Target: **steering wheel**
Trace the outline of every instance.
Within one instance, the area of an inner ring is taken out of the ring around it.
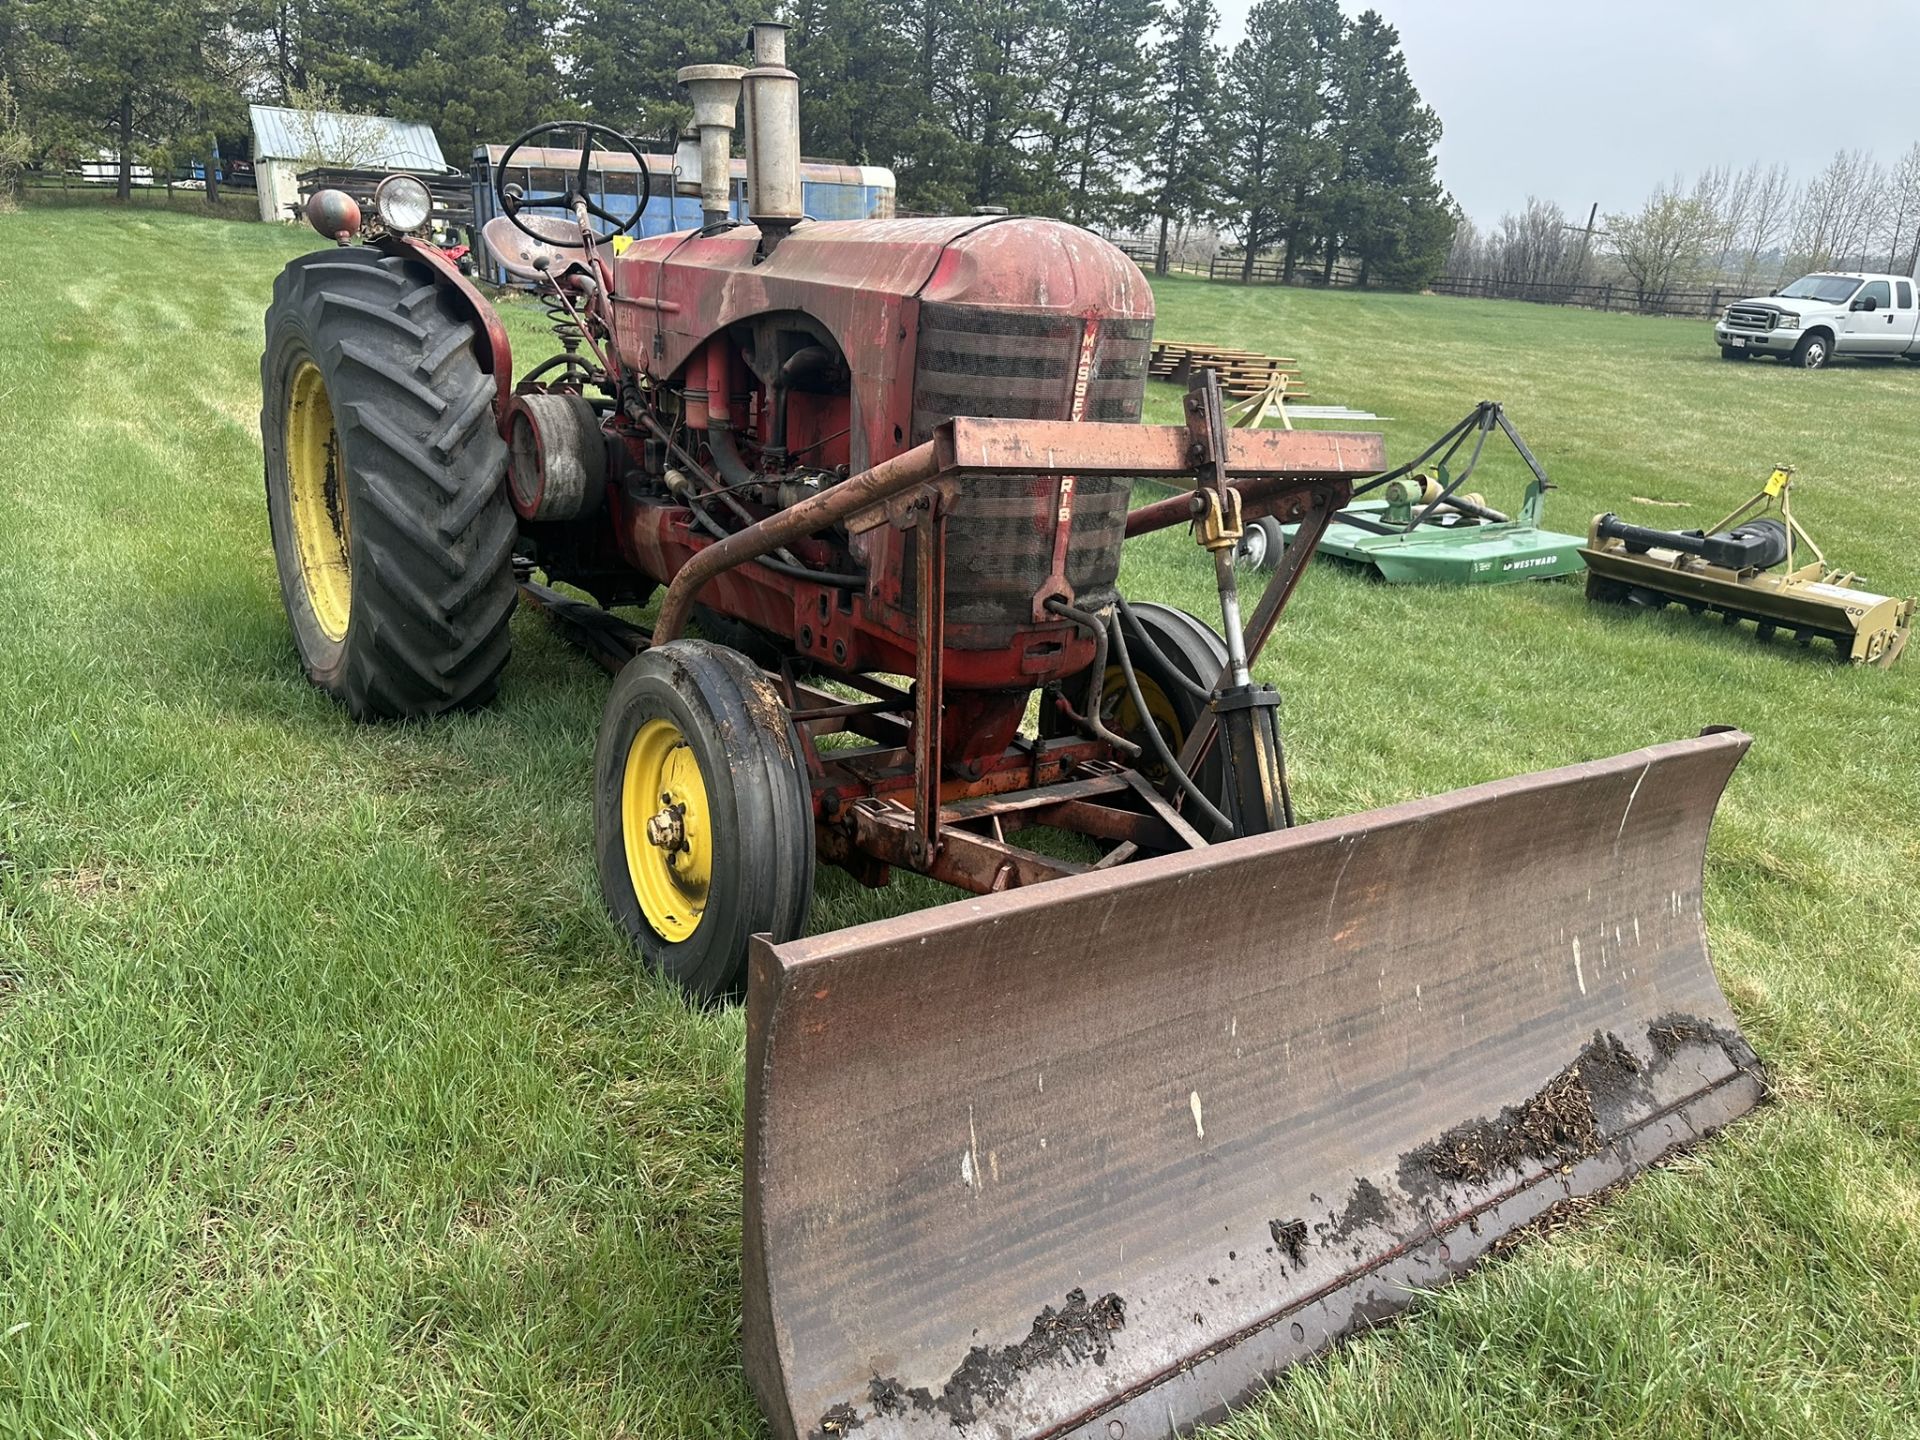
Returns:
[[[496,166],[494,188],[502,211],[517,229],[546,245],[585,249],[585,239],[561,240],[543,230],[536,230],[520,218],[520,210],[559,207],[574,215],[576,203],[584,206],[587,213],[613,228],[603,231],[587,226],[597,243],[605,244],[637,227],[653,194],[654,177],[635,141],[611,127],[587,121],[561,121],[538,124],[512,141]],[[571,188],[556,194],[525,194],[518,185],[506,183],[515,154],[535,140],[550,134],[578,135],[580,160]],[[636,210],[624,220],[596,203],[589,188],[594,153],[629,155],[635,159],[639,176]]]

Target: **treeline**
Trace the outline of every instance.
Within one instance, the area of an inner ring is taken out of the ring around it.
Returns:
[[[1798,183],[1784,165],[1753,163],[1742,169],[1719,167],[1658,185],[1636,209],[1602,216],[1592,226],[1570,219],[1557,204],[1530,197],[1521,212],[1505,214],[1497,226],[1483,231],[1464,219],[1455,232],[1445,267],[1447,274],[1524,296],[1603,281],[1625,285],[1647,309],[1658,309],[1678,290],[1714,283],[1747,293],[1820,268],[1912,273],[1920,256],[1920,142],[1889,166],[1861,150],[1840,151],[1817,175]]]
[[[456,164],[479,142],[502,142],[541,119],[586,116],[665,142],[689,116],[673,74],[684,63],[739,58],[746,24],[774,9],[794,27],[789,59],[803,80],[803,130],[809,153],[894,169],[903,210],[941,213],[986,204],[1156,236],[1163,254],[1187,230],[1225,229],[1253,255],[1281,254],[1287,267],[1346,259],[1371,281],[1414,285],[1439,268],[1455,216],[1433,173],[1439,122],[1411,82],[1394,28],[1373,10],[1349,20],[1334,0],[1257,0],[1240,44],[1221,50],[1215,0],[680,0],[604,5],[588,0],[103,0],[0,0],[0,71],[37,155],[56,162],[119,156],[124,190],[135,163],[170,167],[207,158],[217,141],[245,135],[248,100],[391,114],[432,123]]]

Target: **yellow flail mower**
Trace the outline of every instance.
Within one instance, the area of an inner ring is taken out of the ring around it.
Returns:
[[[1718,612],[1727,626],[1751,619],[1763,641],[1785,629],[1803,646],[1818,638],[1830,640],[1843,661],[1889,667],[1904,650],[1915,614],[1916,600],[1878,595],[1863,588],[1858,575],[1834,567],[1791,511],[1791,468],[1776,467],[1761,490],[1710,528],[1691,531],[1666,531],[1629,523],[1609,512],[1594,519],[1583,555],[1588,568],[1587,594],[1591,601],[1656,609],[1677,603],[1696,614]]]
[[[1233,429],[1210,371],[1188,395],[1185,425],[1140,424],[1155,297],[1135,265],[1104,240],[1059,222],[1001,215],[815,222],[801,207],[798,92],[780,25],[755,26],[753,65],[688,67],[701,153],[675,162],[599,125],[542,126],[514,143],[558,191],[529,195],[502,181],[486,251],[555,315],[558,353],[518,367],[490,302],[389,203],[365,224],[345,195],[316,195],[309,216],[332,245],[292,261],[274,289],[261,376],[269,519],[294,641],[310,678],[358,718],[406,718],[482,705],[506,673],[517,593],[616,671],[596,746],[592,795],[600,886],[613,921],[645,963],[704,1002],[746,994],[742,1287],[745,1371],[776,1436],[1157,1437],[1217,1415],[1280,1368],[1402,1308],[1565,1200],[1598,1192],[1750,1109],[1764,1087],[1708,962],[1701,882],[1710,819],[1748,737],[1724,730],[1351,816],[1296,823],[1281,749],[1278,691],[1253,671],[1317,544],[1384,450],[1379,435]],[[817,862],[878,886],[900,869],[955,886],[953,904],[809,936]],[[1124,544],[1190,526],[1218,594],[1212,621],[1120,590]],[[1297,531],[1243,610],[1233,551],[1248,525],[1269,516]],[[728,182],[735,103],[746,88],[745,213]],[[604,168],[644,177],[636,209],[607,202]],[[1137,479],[1159,477],[1180,493],[1129,509]]]

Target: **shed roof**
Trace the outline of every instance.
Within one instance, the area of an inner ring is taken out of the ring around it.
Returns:
[[[423,122],[407,122],[388,117],[325,111],[305,111],[265,105],[250,105],[255,160],[298,159],[327,163],[402,169],[446,170],[447,166],[433,129]]]

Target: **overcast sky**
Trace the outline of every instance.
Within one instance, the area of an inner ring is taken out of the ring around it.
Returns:
[[[1889,164],[1920,137],[1920,7],[1911,0],[1851,0],[1819,7],[1776,0],[1612,0],[1607,5],[1540,0],[1371,0],[1400,32],[1414,82],[1446,126],[1439,152],[1440,177],[1475,221],[1489,223],[1533,194],[1556,201],[1579,220],[1596,200],[1604,213],[1634,205],[1661,179],[1718,164],[1785,161],[1802,181],[1842,148],[1867,148]],[[1251,0],[1220,0],[1224,43],[1240,39]],[[1349,14],[1368,6],[1341,0]]]

